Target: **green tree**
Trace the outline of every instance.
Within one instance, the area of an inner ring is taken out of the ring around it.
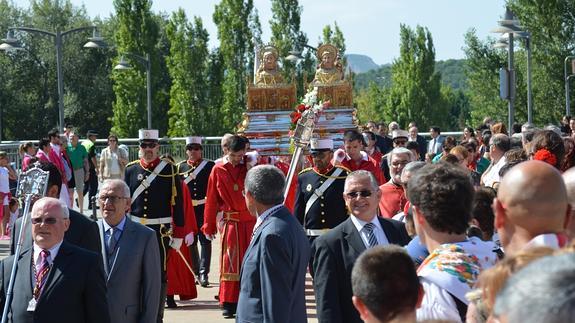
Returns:
[[[208,57],[209,53],[207,48],[208,34],[203,26],[201,18],[195,16],[194,23],[188,21],[185,12],[181,9],[173,14],[165,30],[171,45],[170,54],[167,58],[167,64],[172,80],[172,85],[170,93],[169,128],[168,136],[183,136],[204,134],[210,124],[207,113],[208,92],[205,83]]]
[[[223,117],[220,121],[226,131],[232,131],[242,118],[242,113],[245,109],[246,103],[246,81],[249,74],[253,69],[253,65],[250,67],[248,63],[253,52],[253,34],[249,22],[253,8],[253,0],[222,0],[215,8],[213,18],[218,30],[218,37],[220,41],[220,50],[225,68],[222,90],[224,94],[222,107]]]
[[[223,112],[222,108],[224,100],[222,90],[223,85],[225,68],[222,55],[218,48],[211,50],[209,55],[207,71],[208,71],[207,76],[208,100],[207,120],[210,124],[205,133],[207,135],[220,135],[226,132],[226,129],[221,122],[211,122],[214,120],[221,120],[223,117]]]
[[[383,113],[387,120],[392,119],[398,121],[400,125],[405,126],[411,121],[415,121],[419,126],[424,128],[431,125],[446,126],[445,116],[447,112],[443,104],[441,93],[441,75],[435,71],[435,52],[431,33],[426,29],[418,25],[414,31],[403,23],[400,27],[400,57],[393,62],[392,69],[392,84],[384,106]]]
[[[357,117],[360,124],[364,124],[369,121],[373,120],[378,121],[382,118],[383,112],[384,101],[386,89],[378,86],[375,82],[371,82],[368,87],[359,91],[355,96],[354,100],[357,106]]]
[[[156,50],[159,37],[159,29],[158,22],[151,12],[151,0],[114,0],[114,5],[117,14],[118,22],[115,38],[118,54],[128,52],[143,56],[149,53],[152,65],[151,74],[158,76],[160,60]],[[137,135],[138,129],[145,128],[147,124],[146,95],[146,68],[134,61],[133,69],[119,72],[113,73],[114,89],[116,100],[113,106],[113,131],[123,137],[133,137]],[[153,86],[158,83],[153,81],[152,106],[156,108],[155,103],[159,88]],[[153,128],[158,126],[153,123]]]
[[[300,30],[301,22],[301,16],[303,9],[298,0],[272,0],[272,19],[269,21],[272,34],[271,39],[271,43],[278,48],[281,58],[287,57],[291,51],[295,48],[299,50],[304,48],[303,45],[308,43],[308,37]],[[294,77],[301,81],[303,76],[303,72],[300,65],[298,69],[297,64],[284,59],[282,60],[283,66],[283,72],[285,80],[290,80]]]
[[[0,68],[3,80],[0,85],[2,116],[3,139],[29,139],[44,136],[49,129],[57,125],[58,119],[58,99],[55,51],[53,38],[31,33],[17,32],[16,36],[22,40],[25,50],[0,55]],[[68,34],[62,46],[65,120],[73,123],[82,132],[90,127],[103,131],[109,129],[107,118],[110,114],[110,109],[105,109],[106,105],[110,106],[111,84],[107,74],[107,65],[108,57],[105,51],[95,50],[86,50],[81,47],[90,35],[90,31]],[[0,27],[2,31],[14,26],[28,26],[53,32],[64,31],[74,28],[102,24],[98,21],[91,22],[84,8],[75,7],[68,1],[31,1],[29,9],[21,10],[13,6],[8,1],[0,1]],[[80,110],[83,118],[76,118]]]
[[[345,38],[341,30],[336,22],[334,22],[334,26],[333,31],[330,25],[326,25],[322,31],[322,44],[328,43],[333,45],[337,47],[339,51],[340,60],[343,65],[344,69],[347,65],[347,61],[345,57],[346,47],[345,42]]]

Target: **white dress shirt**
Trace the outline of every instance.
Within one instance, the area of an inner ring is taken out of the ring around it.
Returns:
[[[41,266],[40,258],[40,254],[43,249],[34,243],[33,246],[33,254],[34,258],[33,260],[33,264],[36,268],[35,272],[38,272],[40,270]],[[58,253],[60,248],[63,241],[61,241],[48,250],[50,254],[47,258],[47,261],[51,267],[54,261],[54,260]],[[36,278],[33,270],[32,275],[32,285],[33,287],[36,283]]]
[[[389,244],[389,240],[387,238],[379,220],[375,215],[370,222],[375,226],[373,230],[378,243],[378,245],[385,245]],[[366,248],[370,248],[368,235],[367,230],[363,228],[368,222],[363,221],[352,215],[350,217],[354,225],[358,231]]]

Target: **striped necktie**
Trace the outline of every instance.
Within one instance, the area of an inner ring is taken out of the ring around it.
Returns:
[[[36,281],[33,292],[34,298],[37,300],[39,297],[45,284],[48,274],[50,267],[48,259],[51,253],[47,250],[42,249],[40,253],[40,257],[39,262],[40,262],[40,266],[35,273],[35,277]]]
[[[375,225],[372,223],[367,223],[364,227],[365,231],[366,229],[366,235],[367,233],[369,247],[373,247],[378,245],[378,242],[374,232],[375,228]]]

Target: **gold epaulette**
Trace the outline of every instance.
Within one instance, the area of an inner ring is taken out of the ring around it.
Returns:
[[[129,162],[126,166],[126,167],[139,163],[139,160],[135,160],[131,162]]]
[[[310,168],[306,168],[300,171],[298,174],[299,175],[303,173],[308,171],[313,170],[313,167],[308,167]]]

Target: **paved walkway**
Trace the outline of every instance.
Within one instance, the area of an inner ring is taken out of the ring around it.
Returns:
[[[221,314],[218,301],[213,298],[218,292],[219,262],[220,244],[218,238],[213,244],[213,253],[211,265],[212,272],[209,277],[210,285],[206,288],[197,285],[198,292],[198,296],[195,300],[182,301],[178,301],[176,296],[177,309],[165,309],[164,322],[169,323],[177,323],[190,322],[201,323],[224,322],[229,323],[235,321],[231,319],[225,319]],[[306,282],[306,304],[308,315],[308,322],[312,323],[317,322],[315,308],[315,301],[313,289],[311,282],[311,277],[308,276]],[[6,240],[0,240],[0,258],[6,257],[9,252],[9,242]],[[85,211],[84,214],[90,216],[91,212]]]

